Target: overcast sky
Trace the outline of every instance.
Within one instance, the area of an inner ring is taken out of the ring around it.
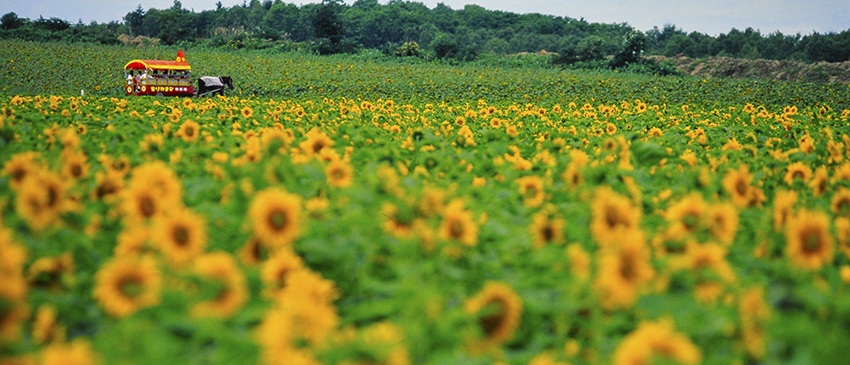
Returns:
[[[785,34],[801,34],[837,32],[850,29],[850,0],[816,0],[807,2],[787,0],[718,0],[712,1],[700,0],[684,1],[662,0],[647,0],[640,2],[617,0],[424,0],[418,1],[433,9],[440,1],[455,10],[461,9],[467,4],[476,4],[490,10],[498,10],[519,13],[539,13],[578,19],[583,18],[589,22],[614,23],[626,23],[642,31],[671,24],[687,32],[696,31],[714,36],[721,33],[727,33],[733,28],[741,30],[751,27],[765,35],[777,30]],[[96,22],[122,21],[122,17],[140,5],[146,10],[150,8],[165,9],[173,6],[173,0],[1,0],[0,4],[0,14],[15,12],[19,17],[32,19],[56,17],[74,23],[81,19],[84,23]],[[183,8],[198,12],[215,8],[216,0],[181,0]],[[220,0],[224,7],[242,4],[244,0]],[[315,1],[284,1],[288,3],[302,4]],[[346,0],[346,4],[352,4],[355,0]],[[384,5],[388,0],[378,0]]]

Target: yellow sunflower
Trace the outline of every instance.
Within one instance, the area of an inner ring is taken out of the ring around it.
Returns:
[[[9,160],[4,163],[2,170],[0,170],[0,176],[6,176],[10,177],[9,183],[11,188],[16,191],[19,189],[25,177],[31,172],[38,169],[44,169],[40,165],[37,160],[40,156],[40,152],[30,151],[14,154]]]
[[[41,353],[41,364],[85,365],[95,365],[101,363],[100,355],[93,349],[89,340],[79,337],[67,343],[58,342],[53,343],[44,348]]]
[[[198,140],[200,136],[200,125],[196,122],[189,120],[182,124],[175,135],[181,138],[185,141],[189,142],[193,142]]]
[[[88,157],[82,152],[70,152],[68,153],[63,153],[62,158],[63,163],[61,168],[61,172],[63,176],[72,180],[80,180],[88,177],[89,171]]]
[[[303,151],[304,154],[310,157],[319,154],[322,149],[332,147],[336,142],[317,128],[312,128],[306,135],[306,139],[299,144],[299,148]]]
[[[340,188],[350,186],[353,182],[354,169],[348,164],[343,161],[337,159],[327,164],[325,168],[325,173],[328,184],[332,186]]]
[[[191,261],[204,252],[207,245],[206,221],[201,216],[192,212],[186,208],[180,208],[158,216],[153,220],[152,238],[171,265],[181,266]]]
[[[93,291],[93,298],[111,315],[117,317],[126,317],[141,309],[157,305],[160,301],[161,287],[161,279],[159,270],[153,260],[149,258],[131,258],[122,257],[114,258],[102,265],[95,275],[95,287]]]
[[[240,113],[243,118],[251,118],[254,114],[254,112],[252,108],[248,106],[245,106],[245,107],[241,109]]]
[[[46,304],[39,307],[34,320],[32,332],[32,338],[33,342],[40,345],[55,342],[59,343],[64,342],[65,336],[65,328],[57,323],[57,317],[55,308],[48,304]]]
[[[779,231],[783,229],[791,214],[793,208],[797,201],[798,195],[796,191],[792,190],[785,190],[779,189],[774,196],[773,207],[773,224],[774,230]]]
[[[610,245],[599,250],[598,255],[599,268],[594,286],[599,297],[600,305],[604,308],[609,310],[629,308],[636,302],[642,289],[656,274],[650,262],[650,252],[643,232],[638,229],[619,231],[619,245]]]
[[[478,319],[478,323],[483,337],[472,345],[474,350],[483,350],[494,347],[498,347],[512,338],[520,323],[523,308],[522,299],[509,284],[491,281],[486,283],[480,292],[464,302],[464,310]]]
[[[543,247],[551,243],[561,243],[564,239],[563,231],[566,225],[566,221],[560,218],[550,216],[549,212],[541,211],[532,216],[532,222],[529,228],[531,233],[534,247],[538,249]]]
[[[478,227],[474,221],[472,212],[465,210],[463,200],[457,199],[447,204],[443,209],[442,220],[438,229],[439,237],[445,240],[455,240],[467,246],[476,246],[478,239]]]
[[[713,237],[721,243],[728,245],[733,242],[737,234],[739,223],[739,217],[738,212],[734,205],[726,202],[712,204],[708,209],[707,218],[709,230]]]
[[[279,295],[282,290],[286,287],[288,277],[295,271],[304,269],[304,264],[299,256],[287,248],[281,248],[268,259],[262,263],[260,275],[264,286],[262,293],[264,297],[273,298]]]
[[[754,198],[757,194],[756,190],[751,184],[754,176],[749,171],[747,165],[742,164],[736,169],[729,169],[722,180],[722,185],[726,192],[730,195],[732,203],[738,207],[745,207],[749,206]]]
[[[22,182],[15,203],[16,212],[27,222],[31,229],[40,230],[52,226],[58,222],[61,214],[68,210],[66,192],[69,186],[68,182],[59,175],[48,170],[38,169],[26,174],[26,178]]]
[[[615,192],[609,187],[605,186],[597,190],[592,205],[592,217],[590,226],[591,234],[599,245],[606,246],[620,241],[624,232],[631,231],[638,228],[641,218],[641,214],[640,210],[634,207],[630,199]]]
[[[218,289],[213,298],[196,304],[189,310],[193,316],[200,317],[229,318],[244,305],[249,298],[246,277],[231,254],[223,252],[215,252],[198,257],[195,261],[193,268],[195,274],[206,280],[213,282],[218,285]]]
[[[639,324],[638,328],[630,333],[617,345],[612,354],[611,364],[616,365],[649,364],[658,361],[673,362],[686,365],[696,365],[701,363],[702,357],[700,349],[686,336],[675,331],[673,320],[661,319],[656,322],[645,321]]]
[[[834,253],[834,244],[829,229],[829,217],[822,212],[803,209],[790,219],[785,229],[786,245],[786,254],[794,265],[808,270],[815,271],[828,264],[832,261]]]
[[[546,194],[544,190],[544,185],[543,180],[540,176],[533,175],[517,178],[516,181],[519,186],[519,192],[523,199],[523,203],[526,207],[530,207],[532,208],[540,206],[546,198]]]
[[[254,235],[263,242],[273,247],[285,246],[291,244],[300,234],[301,209],[299,197],[276,188],[268,188],[257,193],[251,201],[248,211]]]
[[[786,173],[784,177],[784,180],[789,186],[793,184],[793,182],[799,179],[804,183],[808,182],[812,175],[812,171],[809,166],[801,162],[795,162],[788,165],[786,169]]]

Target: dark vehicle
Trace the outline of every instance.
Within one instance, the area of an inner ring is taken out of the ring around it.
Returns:
[[[202,76],[198,81],[197,96],[218,95],[224,95],[224,89],[226,85],[231,91],[234,87],[232,78],[228,76]]]

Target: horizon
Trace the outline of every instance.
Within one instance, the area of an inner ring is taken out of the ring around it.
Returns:
[[[804,4],[788,1],[758,1],[747,3],[726,0],[692,2],[687,9],[676,8],[671,12],[659,13],[651,9],[668,8],[669,0],[654,0],[637,5],[617,0],[605,0],[591,4],[570,1],[540,0],[498,0],[474,4],[490,11],[500,11],[518,14],[534,14],[583,20],[589,23],[614,24],[626,24],[643,32],[672,25],[686,33],[697,32],[715,37],[736,30],[743,31],[749,27],[765,36],[778,31],[784,35],[801,35],[839,33],[850,30],[850,2],[827,0]],[[0,5],[0,13],[5,14],[13,12],[19,17],[31,20],[57,18],[72,24],[90,24],[94,21],[100,24],[123,23],[123,16],[141,6],[146,11],[152,8],[162,10],[170,8],[174,0],[147,0],[148,5],[126,0],[113,1],[95,0],[102,5],[92,6],[92,1],[72,0],[68,1],[50,0],[35,2],[23,0],[12,0],[6,5]],[[187,0],[181,2],[182,8],[197,13],[207,10],[215,10],[216,0]],[[422,4],[432,10],[441,3],[456,11],[462,10],[469,1],[461,0],[425,1],[412,1]],[[222,7],[229,8],[251,3],[245,0],[221,0]],[[319,1],[308,1],[299,3],[283,1],[301,6]],[[56,9],[64,9],[65,14],[57,14]],[[347,0],[344,4],[351,6],[355,1]],[[383,6],[387,1],[379,1]],[[529,11],[516,11],[522,9]]]

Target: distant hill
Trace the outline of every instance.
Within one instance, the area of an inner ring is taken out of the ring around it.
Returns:
[[[830,83],[850,83],[850,61],[838,62],[828,62],[806,63],[789,60],[744,59],[714,56],[703,58],[691,58],[681,55],[673,57],[656,56],[647,57],[659,62],[671,60],[675,65],[677,69],[683,73],[704,78],[731,78],[736,79],[747,78]]]

